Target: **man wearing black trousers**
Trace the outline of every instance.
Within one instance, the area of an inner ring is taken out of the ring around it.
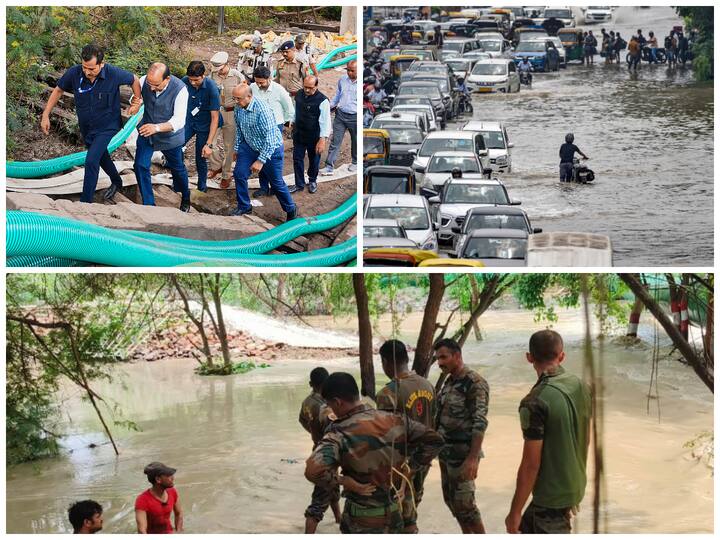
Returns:
[[[308,76],[303,79],[303,90],[297,93],[295,97],[295,117],[293,133],[293,158],[295,181],[295,185],[288,188],[290,194],[305,190],[305,182],[304,159],[307,152],[309,162],[308,169],[308,190],[311,194],[317,192],[317,179],[321,154],[325,149],[326,141],[331,131],[330,107],[328,98],[318,90],[318,79],[314,76]]]

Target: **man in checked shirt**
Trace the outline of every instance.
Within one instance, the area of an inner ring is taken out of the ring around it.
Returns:
[[[233,173],[235,181],[238,206],[231,215],[236,216],[253,213],[248,188],[248,179],[251,174],[263,171],[269,180],[271,187],[286,215],[288,221],[296,218],[296,206],[283,179],[284,147],[281,134],[277,127],[275,116],[269,105],[253,97],[252,90],[249,85],[239,85],[233,89],[233,98],[236,104],[234,113],[237,128],[234,151],[236,163]]]

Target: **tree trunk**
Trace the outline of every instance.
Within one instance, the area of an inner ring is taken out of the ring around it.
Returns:
[[[479,292],[478,287],[477,280],[475,275],[470,275],[471,293],[471,298],[472,306],[478,305],[479,301]],[[473,330],[474,336],[476,341],[482,341],[482,335],[476,318],[473,322]]]
[[[364,275],[360,273],[353,273],[352,277],[357,309],[358,319],[359,347],[361,376],[361,394],[375,400],[375,379],[373,361],[372,328],[370,317],[368,301],[368,295]]]
[[[711,289],[707,308],[706,329],[704,339],[704,352],[706,364],[710,369],[714,369],[714,339],[713,335],[714,331],[714,294]],[[714,276],[711,274],[707,275],[711,284],[714,280]]]
[[[284,302],[285,290],[286,278],[286,274],[282,273],[277,275],[278,278],[277,293],[276,297],[273,300],[274,303],[273,308],[273,313],[276,317],[280,317],[282,315],[281,308]]]
[[[694,349],[683,336],[678,327],[667,316],[661,307],[650,294],[646,291],[641,283],[637,274],[619,274],[619,276],[630,288],[663,327],[677,349],[683,356],[699,377],[714,394],[714,375],[707,369],[701,358],[699,358]]]
[[[218,329],[218,336],[220,343],[225,367],[229,369],[232,367],[226,329],[223,316],[222,309],[220,285],[220,274],[215,274],[215,279],[212,288],[212,292]]]
[[[470,334],[474,325],[477,324],[477,319],[491,306],[493,302],[499,298],[512,283],[514,279],[513,275],[505,274],[495,274],[484,286],[480,292],[478,304],[474,306],[469,318],[463,326],[457,331],[453,337],[458,343],[462,347]]]
[[[202,351],[206,358],[208,366],[213,366],[213,360],[208,338],[204,326],[204,316],[199,319],[195,317],[189,305],[189,301],[187,295],[181,286],[175,274],[169,274],[170,280],[181,299],[183,303],[183,309],[190,320],[196,327],[201,337],[202,343]]]
[[[444,274],[436,273],[429,275],[430,283],[430,288],[424,311],[423,318],[416,346],[412,369],[421,376],[427,377],[433,358],[433,351],[434,337],[437,326],[437,319],[440,307],[444,296],[445,288]]]

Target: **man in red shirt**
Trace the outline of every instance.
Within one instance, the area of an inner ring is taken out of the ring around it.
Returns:
[[[152,486],[137,497],[135,504],[135,511],[138,534],[164,534],[183,531],[183,514],[174,485],[174,476],[176,469],[167,466],[159,462],[154,462],[145,467],[144,472]],[[174,531],[170,519],[170,512],[174,513],[175,530]]]

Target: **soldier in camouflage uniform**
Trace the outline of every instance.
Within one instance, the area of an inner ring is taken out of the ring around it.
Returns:
[[[332,373],[323,386],[322,395],[337,417],[306,462],[305,476],[308,480],[327,489],[342,485],[346,499],[340,527],[342,533],[402,533],[403,524],[398,491],[401,486],[400,478],[393,468],[407,474],[429,464],[441,450],[443,442],[439,434],[422,424],[390,412],[375,410],[361,402],[357,385],[352,375],[345,373]],[[338,467],[342,467],[342,475],[338,474]]]
[[[331,412],[321,394],[321,387],[330,374],[325,368],[319,367],[312,370],[310,374],[310,385],[313,392],[302,402],[299,418],[300,423],[306,431],[311,434],[314,450],[331,421]],[[329,505],[332,509],[336,523],[340,523],[339,496],[339,488],[329,491],[320,486],[314,485],[311,502],[304,514],[306,519],[305,528],[305,534],[314,534]]]
[[[377,408],[403,414],[407,418],[421,423],[432,429],[434,425],[435,392],[433,387],[427,379],[408,369],[409,360],[405,344],[397,340],[391,340],[384,343],[379,350],[382,362],[383,372],[392,380],[382,388],[376,397]],[[429,465],[417,470],[410,480],[412,485],[412,490],[407,485],[402,504],[403,521],[406,533],[417,533],[417,509],[422,499],[424,482],[429,470]]]
[[[589,438],[589,428],[592,411],[590,389],[578,377],[565,371],[561,364],[565,357],[561,335],[551,330],[535,332],[530,339],[527,359],[533,366],[539,378],[529,393],[520,403],[519,412],[524,441],[523,455],[518,473],[517,484],[510,511],[505,521],[507,533],[544,534],[571,533],[571,516],[583,498],[587,481],[586,466]],[[534,497],[521,517],[522,509],[531,491]]]
[[[442,339],[434,345],[435,353],[438,365],[447,377],[437,396],[436,429],[445,438],[445,444],[439,457],[443,495],[445,501],[464,533],[485,533],[480,513],[475,503],[475,482],[480,458],[483,457],[482,444],[488,423],[487,419],[489,396],[489,388],[487,382],[479,374],[465,366],[459,345],[453,339]]]

